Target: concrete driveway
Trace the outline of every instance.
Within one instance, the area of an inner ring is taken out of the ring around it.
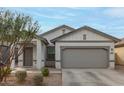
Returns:
[[[120,70],[104,69],[62,69],[62,85],[67,86],[117,86],[124,85],[124,70]]]

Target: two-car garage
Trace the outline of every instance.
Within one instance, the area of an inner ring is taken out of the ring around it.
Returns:
[[[109,62],[108,53],[109,53],[107,49],[103,48],[69,48],[61,50],[62,58],[61,62],[62,68],[104,68],[108,67]]]
[[[114,68],[115,60],[114,47],[114,43],[120,40],[116,38],[104,33],[90,27],[85,26],[76,30],[51,40],[51,42],[55,44],[55,60],[56,68],[91,68]]]

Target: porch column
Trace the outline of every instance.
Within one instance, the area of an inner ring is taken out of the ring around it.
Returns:
[[[115,69],[115,57],[114,44],[112,44],[109,50],[109,68],[111,69]]]
[[[14,69],[15,67],[15,60],[12,60],[11,69]]]
[[[23,67],[23,53],[19,56],[18,57],[18,65],[19,67]]]
[[[114,60],[110,62],[109,63],[109,69],[115,69],[115,61]]]
[[[37,40],[36,52],[37,56],[36,57],[37,59],[36,64],[36,68],[38,69],[42,69],[40,68],[44,67],[44,63],[42,61],[42,50],[41,41],[39,40]]]
[[[60,51],[61,51],[59,46],[56,44],[55,45],[55,65],[56,69],[61,69],[61,61],[60,58],[61,60],[60,55],[61,57]]]

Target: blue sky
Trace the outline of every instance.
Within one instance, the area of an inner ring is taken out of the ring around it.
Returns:
[[[24,13],[24,14],[32,16],[34,20],[37,20],[41,26],[41,29],[39,33],[42,33],[47,31],[51,29],[60,25],[66,24],[67,25],[71,26],[75,28],[78,28],[82,26],[87,25],[95,28],[99,30],[109,34],[115,36],[119,38],[123,38],[124,36],[124,8],[117,8],[111,7],[107,8],[103,7],[69,7],[48,7],[34,8],[30,7],[26,8],[22,7],[24,8],[6,8],[9,9],[12,11],[21,12],[19,13]]]

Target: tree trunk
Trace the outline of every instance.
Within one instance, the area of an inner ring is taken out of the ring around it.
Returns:
[[[0,67],[0,84],[2,82],[4,77],[3,74],[3,67]]]

